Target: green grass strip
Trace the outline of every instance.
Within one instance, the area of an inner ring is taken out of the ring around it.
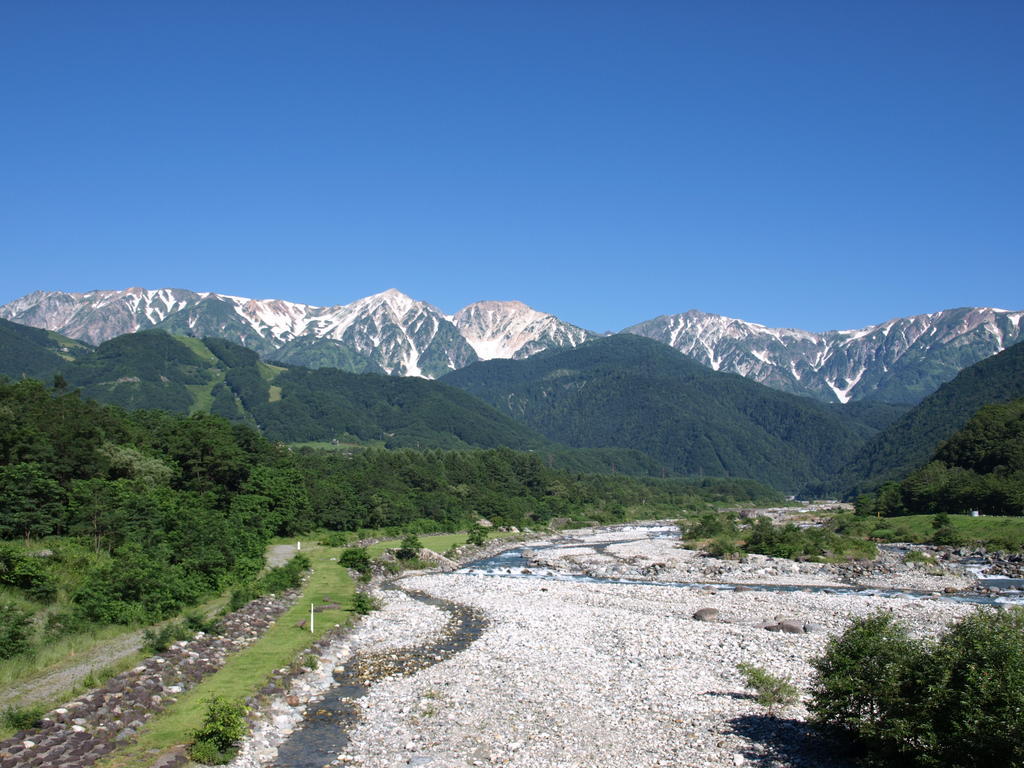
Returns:
[[[98,768],[149,768],[163,750],[189,741],[189,734],[201,725],[206,710],[204,700],[212,696],[223,696],[233,699],[244,699],[252,695],[269,680],[273,672],[292,663],[300,651],[336,624],[347,623],[352,615],[348,609],[356,587],[345,570],[329,558],[336,557],[338,550],[310,543],[303,543],[302,552],[311,559],[313,570],[302,597],[254,644],[231,656],[221,669],[184,694],[164,711],[150,720],[140,729],[137,742],[121,749],[96,764]],[[467,534],[441,534],[419,537],[424,546],[440,554],[467,541]],[[321,604],[325,599],[342,605],[346,609],[316,614],[315,634],[295,626],[302,619],[309,619],[310,603]],[[388,549],[400,546],[400,539],[379,542],[369,548],[371,556],[376,556]]]
[[[253,694],[268,681],[274,671],[290,665],[296,658],[299,652],[336,624],[346,623],[352,614],[348,610],[355,587],[346,570],[330,559],[338,551],[305,543],[302,551],[312,560],[313,572],[299,601],[278,619],[257,642],[229,657],[222,668],[182,695],[163,712],[155,716],[140,729],[137,742],[114,753],[96,764],[103,768],[145,768],[151,765],[163,750],[189,741],[189,733],[199,727],[205,714],[204,700],[212,696],[222,696],[242,700]],[[300,620],[309,618],[310,604],[321,604],[326,600],[343,606],[343,610],[329,610],[315,615],[315,634],[295,626]]]

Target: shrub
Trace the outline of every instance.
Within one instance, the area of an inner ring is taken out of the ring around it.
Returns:
[[[487,530],[482,526],[478,524],[475,524],[469,529],[468,534],[467,543],[473,546],[481,546],[485,545],[488,537],[487,534]]]
[[[353,595],[352,602],[352,611],[359,615],[366,615],[373,611],[378,609],[379,605],[376,599],[365,593],[358,592]]]
[[[736,540],[726,535],[722,535],[717,537],[707,544],[705,550],[709,556],[720,558],[727,558],[738,554],[742,550]]]
[[[371,561],[367,549],[363,547],[353,547],[342,550],[339,556],[338,561],[340,566],[352,569],[361,574],[369,574],[371,569]]]
[[[11,603],[0,603],[0,659],[6,659],[29,650],[31,646],[30,639],[32,630],[31,613]]]
[[[293,556],[285,565],[273,568],[257,580],[243,584],[233,590],[228,605],[231,611],[239,609],[251,601],[263,595],[271,593],[278,593],[300,586],[302,578],[302,573],[311,567],[311,562],[308,557],[300,553]]]
[[[0,584],[7,585],[23,589],[29,598],[42,602],[50,602],[56,598],[57,586],[43,559],[31,556],[17,549],[12,545],[0,544]]]
[[[219,749],[214,742],[206,740],[196,740],[189,748],[188,752],[191,759],[197,763],[207,765],[224,765],[230,762],[234,758],[230,752],[224,752]]]
[[[823,657],[812,662],[816,670],[809,709],[817,723],[838,726],[855,737],[873,760],[926,767],[941,766],[1024,766],[1024,608],[1002,612],[980,611],[962,620],[931,646],[909,638],[905,629],[884,613],[855,621],[841,636],[830,641]]]
[[[829,640],[823,657],[811,661],[817,675],[811,685],[811,699],[808,708],[817,722],[837,726],[858,737],[877,751],[891,748],[895,733],[904,728],[905,722],[918,702],[919,690],[915,685],[915,671],[921,664],[925,651],[921,643],[910,638],[905,628],[895,622],[891,614],[879,613],[868,617],[855,620],[841,636]]]
[[[738,532],[735,513],[702,513],[695,519],[678,521],[677,524],[684,538],[697,539],[715,538],[724,536],[733,538]]]
[[[191,734],[193,741],[189,749],[189,757],[198,762],[215,765],[224,764],[232,759],[235,747],[247,732],[246,709],[243,704],[218,696],[206,699],[207,709],[203,725]]]
[[[319,658],[314,654],[306,654],[303,658],[302,664],[309,670],[316,670],[319,666]]]
[[[935,759],[942,765],[997,766],[1024,766],[1024,608],[1002,612],[979,611],[961,621],[942,637],[934,652],[928,711],[936,738]]]
[[[228,608],[232,611],[238,610],[259,596],[255,588],[255,584],[250,582],[239,586],[232,590],[228,604]]]
[[[789,679],[772,675],[762,668],[746,663],[739,663],[737,668],[744,678],[746,686],[755,692],[755,700],[762,706],[766,708],[769,716],[773,716],[777,710],[794,704],[798,701],[799,692]]]
[[[938,545],[953,546],[958,546],[964,543],[963,537],[952,524],[952,520],[949,514],[945,513],[935,514],[932,521],[933,530],[932,542]]]
[[[394,551],[395,557],[399,560],[411,560],[417,557],[423,545],[415,534],[409,533],[402,539],[400,547]]]
[[[208,618],[198,611],[190,611],[185,613],[184,618],[185,626],[193,633],[202,632],[209,635],[220,633],[220,625],[219,620],[215,617]]]
[[[43,705],[32,705],[24,707],[9,707],[5,708],[0,718],[4,726],[17,731],[38,728],[41,724],[41,718],[47,712],[47,707]]]
[[[90,628],[91,623],[79,614],[73,611],[60,611],[47,616],[46,622],[43,630],[45,638],[52,640],[74,634],[85,632]]]
[[[170,622],[158,628],[150,628],[145,630],[143,637],[143,647],[151,653],[160,653],[168,649],[171,644],[177,641],[191,639],[196,632],[189,627],[187,620],[178,622]]]
[[[323,537],[319,542],[320,545],[333,548],[346,546],[355,539],[355,534],[351,532],[333,531]]]

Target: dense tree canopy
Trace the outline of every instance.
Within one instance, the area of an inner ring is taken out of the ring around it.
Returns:
[[[858,499],[858,507],[862,512],[889,514],[959,513],[975,510],[988,515],[1024,515],[1024,398],[1008,403],[985,406],[959,431],[939,447],[930,462],[898,483],[888,483],[872,496],[863,496]]]

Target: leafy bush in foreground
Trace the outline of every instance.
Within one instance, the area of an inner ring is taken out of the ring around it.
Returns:
[[[809,709],[817,723],[838,727],[853,736],[873,761],[927,768],[947,767],[1024,766],[1024,608],[1002,612],[980,611],[959,622],[936,642],[914,640],[889,614],[878,614],[854,621],[842,635],[830,641],[823,656],[813,662],[817,674],[812,684]]]
[[[248,731],[245,719],[246,709],[242,703],[231,701],[223,697],[215,696],[206,700],[207,710],[203,725],[192,733],[193,742],[189,748],[189,756],[197,762],[212,765],[226,764],[233,758],[236,745]]]

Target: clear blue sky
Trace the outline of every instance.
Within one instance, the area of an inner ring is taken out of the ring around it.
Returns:
[[[892,1],[611,2],[552,0],[305,2],[132,2],[20,0],[0,4],[0,303],[37,289],[179,287],[324,304],[344,303],[393,286],[450,312],[478,299],[518,299],[593,330],[615,330],[657,315],[696,308],[769,324],[818,330],[857,327],[894,317],[965,305],[1024,307],[1024,2]]]

